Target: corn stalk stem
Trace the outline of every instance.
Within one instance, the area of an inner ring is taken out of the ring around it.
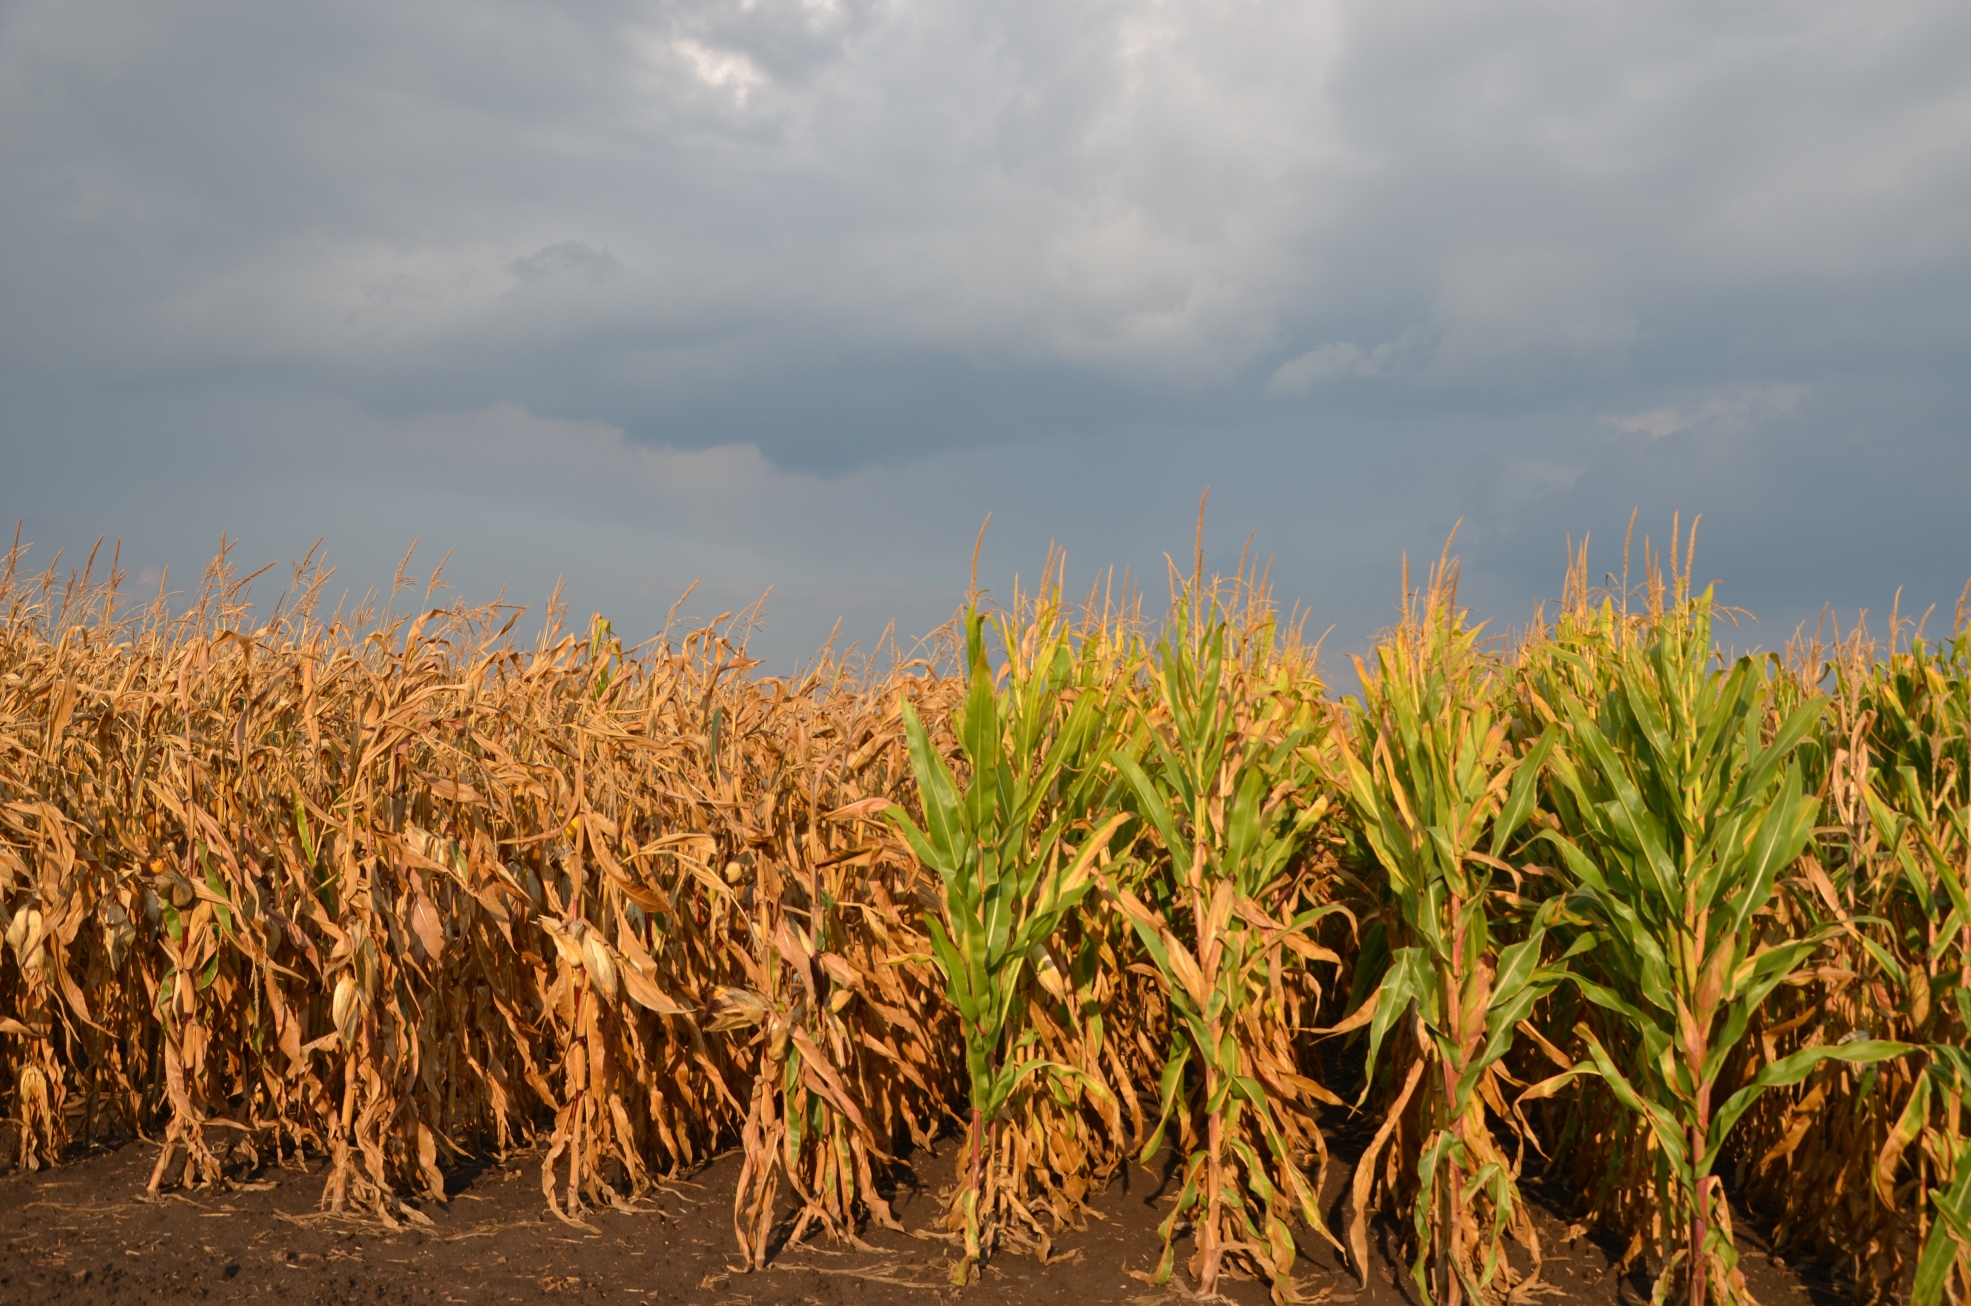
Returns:
[[[1445,1006],[1453,1045],[1460,1056],[1443,1060],[1444,1093],[1448,1127],[1461,1150],[1465,1142],[1464,1115],[1459,1109],[1457,1089],[1467,1048],[1464,1014],[1464,967],[1466,932],[1463,896],[1452,892],[1449,905],[1453,924],[1450,962],[1445,975]],[[1443,1241],[1438,1250],[1441,1276],[1440,1293],[1445,1306],[1461,1306],[1462,1294],[1456,1263],[1456,1252],[1462,1220],[1462,1168],[1455,1155],[1447,1160],[1444,1186],[1446,1206]]]
[[[976,1199],[980,1193],[982,1178],[982,1163],[984,1116],[982,1109],[974,1104],[970,1112],[970,1151],[967,1186]]]
[[[1710,1174],[1695,1175],[1689,1257],[1690,1306],[1705,1306],[1708,1290],[1708,1269],[1704,1250],[1708,1235],[1708,1198],[1715,1179]],[[1694,1171],[1700,1161],[1708,1135],[1711,1115],[1710,1084],[1700,1083],[1697,1092],[1697,1119],[1690,1130],[1690,1156]],[[1701,1074],[1702,1066],[1694,1068]]]

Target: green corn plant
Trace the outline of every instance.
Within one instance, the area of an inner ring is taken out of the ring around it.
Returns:
[[[1171,626],[1156,650],[1139,758],[1120,750],[1113,760],[1132,790],[1136,812],[1156,834],[1168,863],[1113,894],[1167,992],[1175,1028],[1162,1074],[1159,1124],[1141,1154],[1146,1164],[1158,1153],[1174,1120],[1190,1145],[1177,1203],[1160,1228],[1165,1244],[1155,1280],[1166,1282],[1174,1266],[1173,1240],[1181,1222],[1192,1226],[1196,1251],[1190,1266],[1202,1298],[1214,1295],[1227,1257],[1237,1258],[1272,1281],[1276,1300],[1291,1298],[1295,1243],[1284,1216],[1296,1213],[1331,1242],[1303,1164],[1308,1141],[1326,1159],[1317,1124],[1300,1117],[1325,1091],[1294,1074],[1291,1049],[1273,1036],[1288,1025],[1277,999],[1283,957],[1339,962],[1309,936],[1315,924],[1340,907],[1323,902],[1304,909],[1308,835],[1328,814],[1328,798],[1306,799],[1317,778],[1306,754],[1320,742],[1322,720],[1312,701],[1319,687],[1274,653],[1269,609],[1248,590],[1247,627],[1235,636],[1217,597],[1196,587],[1178,594]]]
[[[1350,1239],[1357,1270],[1367,1282],[1366,1214],[1379,1152],[1420,1087],[1413,1209],[1418,1251],[1411,1274],[1421,1295],[1450,1303],[1502,1295],[1513,1275],[1502,1252],[1510,1231],[1537,1253],[1537,1243],[1516,1189],[1517,1168],[1493,1142],[1486,1106],[1503,1104],[1496,1068],[1534,1004],[1561,981],[1562,970],[1543,963],[1542,949],[1559,903],[1551,901],[1520,923],[1516,940],[1495,916],[1499,875],[1521,876],[1502,856],[1537,799],[1536,779],[1554,738],[1548,731],[1521,754],[1515,747],[1492,670],[1455,603],[1455,581],[1442,561],[1423,596],[1406,593],[1405,621],[1377,650],[1373,675],[1357,660],[1364,691],[1348,704],[1355,728],[1337,755],[1337,783],[1379,868],[1387,904],[1381,923],[1389,958],[1375,990],[1335,1032],[1368,1026],[1367,1074],[1372,1081],[1384,1041],[1400,1022],[1409,1022],[1417,1040],[1407,1078],[1369,1152],[1358,1165]]]
[[[1961,1284],[1967,1280],[1966,1267],[1971,1264],[1971,1141],[1961,1136],[1957,1118],[1967,1089],[1971,1089],[1971,1053],[1959,1044],[1925,1047],[1929,1062],[1891,1133],[1878,1165],[1877,1187],[1889,1188],[1899,1156],[1911,1141],[1921,1138],[1924,1168],[1938,1179],[1938,1186],[1924,1193],[1930,1223],[1920,1248],[1908,1298],[1913,1306],[1941,1306],[1946,1300],[1962,1301]],[[1971,993],[1959,988],[1954,995],[1963,1016],[1971,1019]],[[1944,1105],[1942,1126],[1931,1122],[1933,1096]],[[1893,1206],[1893,1193],[1884,1198]]]
[[[1544,1097],[1574,1075],[1600,1076],[1621,1104],[1644,1120],[1657,1146],[1658,1189],[1672,1227],[1686,1231],[1682,1247],[1667,1257],[1654,1296],[1664,1301],[1680,1273],[1692,1306],[1745,1297],[1716,1165],[1733,1124],[1767,1089],[1799,1082],[1826,1060],[1871,1064],[1903,1054],[1906,1044],[1866,1038],[1800,1050],[1768,1063],[1721,1103],[1715,1094],[1728,1059],[1769,993],[1801,972],[1827,934],[1774,938],[1767,922],[1781,874],[1797,859],[1812,837],[1818,802],[1804,787],[1797,750],[1820,721],[1825,700],[1808,696],[1765,736],[1773,687],[1760,661],[1742,657],[1727,670],[1712,667],[1712,591],[1690,596],[1687,567],[1645,639],[1630,631],[1615,651],[1600,651],[1599,702],[1566,692],[1563,677],[1551,677],[1545,696],[1563,740],[1548,766],[1556,827],[1541,832],[1558,850],[1571,886],[1567,909],[1582,925],[1575,947],[1589,960],[1570,976],[1583,995],[1604,1011],[1625,1042],[1610,1050],[1586,1023],[1576,1028],[1590,1055],[1573,1068],[1528,1092]],[[1561,671],[1583,672],[1582,655],[1556,642],[1543,651]]]
[[[1945,1299],[1954,1273],[1961,1283],[1966,1263],[1971,1261],[1971,1145],[1957,1139],[1944,1159],[1955,1175],[1946,1187],[1930,1190],[1929,1199],[1937,1217],[1919,1259],[1911,1289],[1912,1306],[1939,1306]]]
[[[1099,772],[1111,746],[1112,712],[1100,692],[1076,693],[1077,661],[1067,625],[1055,607],[1042,607],[1027,640],[1019,640],[1011,619],[1001,625],[1007,646],[1023,651],[1001,694],[986,655],[984,617],[974,609],[965,620],[969,690],[955,730],[971,775],[963,791],[909,702],[902,707],[911,764],[925,820],[921,829],[897,806],[887,812],[917,857],[940,877],[940,913],[926,923],[964,1039],[970,1110],[962,1182],[953,1208],[965,1251],[953,1279],[964,1284],[994,1243],[1000,1199],[1018,1202],[991,1156],[996,1129],[1023,1082],[1037,1074],[1104,1092],[1084,1071],[1032,1056],[1033,1030],[1022,1028],[1032,963],[1091,889],[1095,862],[1125,818],[1117,814],[1099,829],[1089,829],[1090,796],[1106,782]]]
[[[1960,1115],[1964,1096],[1971,1087],[1971,1057],[1964,1050],[1971,1027],[1971,637],[1963,630],[1939,649],[1918,638],[1902,653],[1846,671],[1841,688],[1856,700],[1866,727],[1865,764],[1847,802],[1876,855],[1856,861],[1874,873],[1863,884],[1867,916],[1856,924],[1869,945],[1857,966],[1894,998],[1893,1008],[1869,1013],[1908,1041],[1925,1045],[1927,1063],[1871,1166],[1885,1216],[1906,1227],[1913,1221],[1925,1235],[1910,1300],[1928,1306],[1971,1283],[1971,1161]],[[1896,1173],[1913,1143],[1913,1207],[1898,1209]]]

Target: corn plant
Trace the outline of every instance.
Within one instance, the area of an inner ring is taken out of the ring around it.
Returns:
[[[1367,1277],[1366,1213],[1377,1158],[1413,1095],[1421,1089],[1413,1207],[1418,1252],[1411,1272],[1420,1294],[1449,1303],[1500,1295],[1512,1284],[1502,1247],[1510,1231],[1537,1255],[1537,1241],[1516,1189],[1517,1168],[1493,1140],[1485,1108],[1503,1106],[1498,1063],[1511,1047],[1515,1028],[1563,975],[1542,958],[1556,903],[1517,921],[1500,917],[1500,874],[1522,877],[1503,857],[1536,802],[1539,770],[1553,742],[1549,732],[1519,752],[1501,708],[1498,680],[1456,604],[1453,578],[1441,562],[1424,595],[1406,594],[1405,621],[1377,650],[1375,672],[1361,666],[1363,696],[1349,705],[1355,729],[1338,756],[1338,784],[1382,873],[1388,906],[1380,923],[1388,960],[1375,988],[1341,1029],[1368,1027],[1366,1099],[1385,1038],[1407,1020],[1417,1034],[1406,1078],[1358,1172],[1350,1244],[1359,1273]]]
[[[1420,1288],[1440,1299],[1526,1295],[1511,1132],[1548,1150],[1548,1179],[1581,1180],[1584,1219],[1667,1256],[1658,1294],[1738,1295],[1720,1179],[1777,1216],[1774,1247],[1848,1278],[1859,1306],[1959,1300],[1971,1286],[1971,1150],[1963,1120],[1971,1023],[1971,653],[1961,612],[1950,648],[1845,641],[1832,711],[1816,716],[1821,664],[1710,666],[1709,600],[1647,563],[1645,614],[1589,594],[1585,548],[1571,563],[1561,620],[1519,649],[1509,687],[1441,586],[1372,656],[1354,709],[1334,712],[1306,655],[1242,574],[1227,602],[1195,570],[1154,650],[1130,614],[1064,618],[1057,581],[999,621],[996,677],[975,615],[957,674],[825,655],[801,678],[759,677],[732,614],[627,650],[606,621],[515,640],[513,611],[457,605],[320,611],[327,570],[306,562],[270,612],[222,555],[189,595],[126,606],[116,570],[26,575],[15,548],[0,567],[0,1164],[57,1165],[79,1142],[156,1139],[152,1186],[222,1187],[303,1155],[323,1162],[321,1203],[401,1223],[444,1196],[455,1164],[539,1144],[545,1206],[570,1222],[731,1148],[742,1150],[733,1226],[748,1265],[761,1266],[779,1228],[851,1239],[886,1208],[901,1144],[929,1152],[947,1123],[965,1128],[945,1235],[967,1247],[961,1278],[994,1246],[1047,1246],[1127,1157],[1174,1155],[1180,1208],[1161,1230],[1165,1276],[1187,1231],[1201,1284],[1252,1269],[1289,1296],[1296,1220],[1319,1231],[1323,1104],[1338,1105],[1312,1068],[1332,965],[1353,977],[1373,1146],[1357,1174],[1348,1250],[1363,1263],[1370,1196],[1414,1224]],[[1505,1090],[1538,1054],[1565,1071],[1519,1097],[1558,1101],[1522,1120]]]
[[[1178,1200],[1161,1227],[1165,1247],[1154,1278],[1164,1283],[1174,1269],[1173,1239],[1180,1224],[1189,1223],[1196,1248],[1189,1267],[1202,1296],[1212,1296],[1229,1257],[1269,1278],[1277,1299],[1290,1298],[1296,1247],[1287,1219],[1296,1214],[1331,1242],[1318,1207],[1319,1180],[1305,1173],[1310,1158],[1325,1164],[1325,1147],[1309,1112],[1320,1086],[1297,1075],[1281,995],[1283,960],[1340,961],[1310,936],[1320,921],[1340,908],[1332,902],[1302,903],[1316,892],[1309,836],[1328,815],[1328,798],[1309,796],[1317,777],[1306,756],[1322,743],[1323,720],[1313,699],[1319,688],[1291,658],[1278,656],[1271,614],[1261,597],[1248,593],[1243,628],[1234,631],[1218,592],[1195,584],[1180,593],[1151,667],[1142,739],[1114,760],[1130,786],[1134,809],[1161,846],[1147,871],[1114,895],[1164,986],[1174,1017],[1169,1051],[1162,1067],[1159,1122],[1141,1155],[1146,1164],[1161,1148],[1173,1122],[1186,1152]]]
[[[1018,1176],[1001,1176],[995,1148],[999,1127],[1022,1085],[1034,1076],[1105,1092],[1084,1070],[1032,1054],[1036,1034],[1023,1023],[1033,965],[1093,885],[1094,863],[1124,819],[1117,815],[1095,830],[1085,816],[1114,732],[1111,709],[1100,692],[1074,694],[1077,663],[1066,622],[1051,608],[1040,617],[1038,638],[1024,641],[1026,656],[1009,669],[1007,690],[1000,694],[985,650],[985,617],[974,608],[964,622],[969,690],[955,729],[970,774],[963,790],[913,707],[904,704],[905,731],[924,821],[921,828],[898,807],[889,814],[916,856],[940,878],[939,913],[927,921],[932,948],[963,1034],[969,1107],[961,1180],[951,1210],[963,1247],[953,1281],[966,1282],[1004,1228],[1001,1216],[1021,1210]],[[1009,649],[1023,645],[1009,622],[1001,626]]]
[[[1885,1026],[1895,1037],[1924,1046],[1924,1064],[1897,1113],[1877,1089],[1876,1111],[1883,1136],[1876,1155],[1865,1159],[1882,1222],[1916,1227],[1921,1245],[1911,1299],[1926,1306],[1971,1285],[1971,1178],[1960,1106],[1971,1085],[1971,1059],[1963,1052],[1971,1025],[1971,640],[1963,632],[1940,649],[1918,640],[1874,663],[1851,659],[1841,670],[1841,691],[1859,726],[1848,753],[1852,763],[1837,785],[1838,806],[1856,828],[1850,867],[1869,908],[1850,929],[1864,940],[1849,965],[1892,1001],[1872,1002],[1856,1023]],[[1900,1278],[1901,1257],[1887,1257],[1878,1279]],[[1907,1183],[1896,1182],[1906,1157],[1913,1175]]]
[[[1744,1290],[1715,1166],[1735,1122],[1769,1088],[1797,1083],[1823,1062],[1873,1063],[1903,1054],[1906,1045],[1876,1038],[1805,1048],[1767,1064],[1721,1103],[1714,1096],[1730,1055],[1771,991],[1799,975],[1826,935],[1771,938],[1768,923],[1779,878],[1811,839],[1818,802],[1805,791],[1796,751],[1820,721],[1824,700],[1810,696],[1765,735],[1771,686],[1761,663],[1743,657],[1728,670],[1711,668],[1712,592],[1690,596],[1686,571],[1647,640],[1629,639],[1609,661],[1599,703],[1555,689],[1549,697],[1563,741],[1549,765],[1557,828],[1542,832],[1558,850],[1572,886],[1567,908],[1584,923],[1575,948],[1592,961],[1571,976],[1584,997],[1604,1011],[1624,1040],[1611,1050],[1586,1024],[1577,1029],[1589,1057],[1534,1091],[1547,1093],[1571,1075],[1595,1075],[1646,1124],[1656,1145],[1659,1191],[1684,1239],[1666,1261],[1654,1294],[1661,1302],[1680,1274],[1692,1306],[1744,1299]],[[1555,644],[1545,655],[1578,671],[1581,656]]]
[[[710,1003],[711,1029],[757,1028],[764,1054],[740,1137],[744,1158],[734,1197],[735,1229],[749,1268],[763,1267],[778,1217],[781,1185],[791,1188],[798,1205],[781,1245],[794,1246],[816,1225],[856,1245],[860,1218],[902,1230],[882,1191],[898,1138],[930,1146],[931,1115],[943,1103],[929,1085],[949,1083],[951,1057],[942,1054],[938,995],[923,967],[900,965],[894,952],[921,953],[926,940],[893,897],[859,894],[857,887],[879,860],[892,875],[910,859],[897,842],[878,837],[888,799],[878,795],[823,812],[813,791],[804,796],[815,832],[835,851],[811,861],[806,877],[784,875],[771,865],[757,866],[750,925],[752,949],[739,957],[746,985],[721,988]],[[872,723],[845,712],[826,742],[800,741],[836,753],[827,770],[839,772],[852,752],[879,748],[902,732],[896,713]],[[843,695],[850,712],[863,700]]]
[[[0,1086],[27,1162],[56,1161],[73,1138],[140,1133],[165,1139],[153,1183],[224,1184],[298,1151],[328,1158],[322,1201],[402,1221],[445,1194],[445,1170],[461,1156],[546,1141],[542,1189],[551,1210],[570,1220],[736,1143],[774,1039],[719,1019],[746,1002],[765,948],[788,988],[776,927],[824,888],[858,932],[821,923],[815,958],[835,985],[854,987],[834,963],[874,976],[817,1040],[870,1128],[846,1133],[819,1107],[793,1158],[797,1191],[839,1231],[870,1195],[888,1140],[910,1131],[927,1141],[948,1105],[941,1001],[921,960],[921,871],[894,843],[851,836],[856,805],[904,791],[908,762],[889,678],[763,682],[717,624],[625,655],[600,621],[581,639],[550,626],[532,651],[508,641],[512,613],[449,607],[407,621],[363,612],[320,617],[309,597],[326,575],[307,573],[270,620],[252,613],[222,559],[188,603],[118,611],[113,586],[0,576],[0,1012]],[[921,702],[941,703],[943,680],[911,680]]]
[[[921,1013],[925,996],[915,978],[870,956],[866,916],[830,910],[842,895],[824,892],[812,931],[794,926],[767,902],[746,989],[726,988],[711,1003],[712,1028],[758,1027],[764,1036],[763,1060],[741,1136],[744,1159],[735,1195],[735,1230],[750,1268],[763,1267],[778,1211],[776,1198],[784,1181],[799,1203],[783,1245],[797,1245],[812,1225],[855,1243],[859,1214],[901,1231],[878,1183],[888,1173],[899,1108],[915,1096],[901,1080],[917,1070],[890,1048],[901,1039],[927,1063],[931,1031]],[[889,1043],[857,1038],[861,1030],[880,1023]],[[879,925],[901,933],[907,928],[893,913]],[[828,878],[838,881],[856,868],[842,868]],[[881,1015],[872,1020],[868,1008],[874,1003]],[[920,1124],[915,1137],[931,1141]]]

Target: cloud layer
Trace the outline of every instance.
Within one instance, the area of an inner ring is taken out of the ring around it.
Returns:
[[[274,557],[321,533],[361,573],[417,536],[456,552],[471,585],[571,583],[645,620],[696,574],[734,593],[777,584],[787,650],[821,637],[839,614],[865,639],[889,617],[920,629],[949,610],[986,510],[1002,580],[1062,538],[1084,562],[1148,569],[1188,545],[1187,506],[1210,483],[1230,559],[1250,528],[1286,590],[1355,641],[1387,617],[1399,551],[1432,551],[1460,516],[1471,585],[1515,619],[1557,582],[1563,539],[1699,509],[1736,601],[1788,622],[1828,602],[1884,608],[1897,587],[1948,600],[1971,568],[1971,431],[1971,12],[1951,3],[1695,5],[1147,0],[1077,5],[879,0],[283,7],[222,3],[27,0],[0,13],[0,431],[12,467],[0,504],[46,546],[122,534],[182,568],[224,528]]]

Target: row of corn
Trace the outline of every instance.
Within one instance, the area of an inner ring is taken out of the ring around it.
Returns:
[[[1487,638],[1456,604],[1455,566],[1442,562],[1360,668],[1361,694],[1335,703],[1259,576],[1174,575],[1166,618],[1148,626],[1135,600],[1064,603],[1059,562],[990,617],[972,604],[929,658],[878,665],[825,655],[796,677],[760,677],[729,617],[625,649],[605,621],[517,641],[506,609],[321,610],[326,571],[305,566],[265,613],[221,559],[188,598],[129,606],[116,571],[0,575],[0,1147],[29,1168],[97,1139],[142,1136],[158,1145],[151,1187],[212,1185],[302,1158],[325,1163],[324,1204],[415,1223],[462,1159],[535,1149],[547,1208],[574,1224],[726,1149],[742,1150],[733,1234],[751,1266],[779,1240],[897,1225],[889,1200],[906,1169],[948,1177],[940,1220],[960,1283],[996,1252],[1049,1252],[1124,1164],[1156,1166],[1171,1197],[1156,1278],[1258,1276],[1291,1300],[1297,1255],[1324,1241],[1366,1274],[1374,1238],[1405,1260],[1421,1297],[1453,1306],[1526,1295],[1541,1274],[1534,1183],[1678,1301],[1746,1301],[1733,1222],[1754,1218],[1787,1256],[1819,1259],[1863,1302],[1964,1300],[1971,1291],[1971,1054],[1971,639],[1847,638],[1757,659],[1716,653],[1717,608],[1673,543],[1635,588],[1590,591],[1583,549],[1559,609],[1512,643]],[[1329,1161],[1336,1130],[1361,1147],[1352,1169]]]

